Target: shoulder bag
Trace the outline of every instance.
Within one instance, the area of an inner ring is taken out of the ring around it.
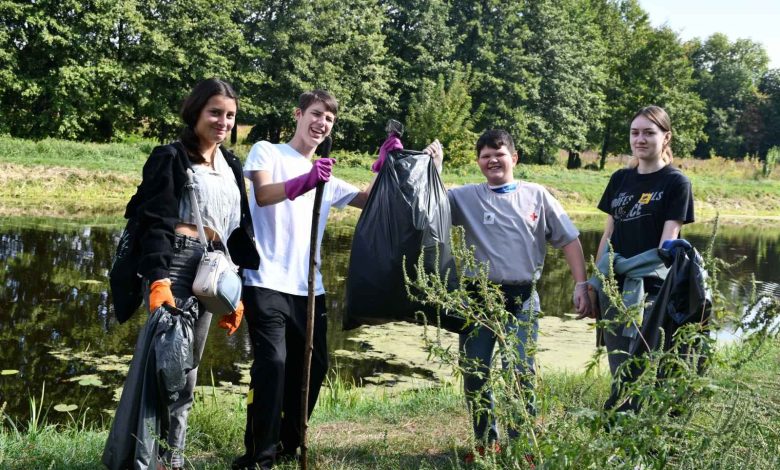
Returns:
[[[190,192],[190,199],[196,222],[199,237],[204,250],[203,257],[199,263],[192,287],[193,293],[205,307],[209,311],[216,315],[223,315],[235,311],[241,298],[242,282],[236,268],[230,259],[226,248],[224,254],[221,250],[208,251],[208,245],[200,211],[194,189],[193,171],[190,167],[187,171],[188,181],[187,188]]]
[[[109,274],[109,281],[114,308],[114,312],[118,322],[123,323],[129,319],[142,303],[142,280],[138,272],[139,257],[137,251],[138,225],[138,218],[134,216],[128,219],[126,226],[118,242]]]

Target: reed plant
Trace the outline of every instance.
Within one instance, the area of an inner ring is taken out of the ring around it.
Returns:
[[[780,388],[776,380],[780,372],[780,345],[769,329],[766,338],[757,349],[739,343],[717,350],[707,374],[709,395],[686,418],[662,417],[660,421],[633,417],[621,420],[616,432],[608,433],[601,427],[605,419],[601,406],[609,393],[610,379],[604,372],[580,373],[547,372],[538,375],[536,393],[538,413],[535,423],[540,457],[537,468],[660,468],[664,461],[667,468],[778,468],[780,451]],[[315,408],[312,420],[311,456],[318,469],[339,469],[392,470],[401,468],[454,469],[479,468],[483,469],[524,468],[525,463],[513,454],[493,455],[467,467],[461,458],[474,444],[460,386],[452,385],[393,393],[352,389],[353,384],[333,376],[330,383],[361,396],[359,400],[348,399],[338,406],[325,400]],[[56,425],[46,423],[45,412],[36,424],[14,422],[6,414],[0,430],[0,469],[97,469],[107,434],[107,424],[83,428],[75,424],[78,420]],[[192,469],[226,469],[233,458],[243,452],[242,439],[246,408],[240,396],[223,397],[208,390],[198,393],[191,416],[185,467]],[[280,470],[297,469],[293,461],[280,464]],[[45,411],[47,406],[36,399],[36,407]],[[524,444],[509,451],[525,450]]]

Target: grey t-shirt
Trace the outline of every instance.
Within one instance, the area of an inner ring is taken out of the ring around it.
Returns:
[[[448,194],[451,207],[453,224],[464,226],[466,243],[475,247],[475,258],[489,264],[489,279],[494,282],[511,285],[528,283],[538,279],[544,264],[547,241],[557,248],[563,247],[577,238],[580,234],[558,201],[540,184],[519,181],[515,191],[502,194],[492,191],[486,183],[469,185],[449,190]]]

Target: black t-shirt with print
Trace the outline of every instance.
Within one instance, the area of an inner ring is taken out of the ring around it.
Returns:
[[[694,221],[694,211],[693,198],[690,180],[679,170],[668,165],[657,171],[647,174],[639,174],[636,169],[620,169],[612,175],[597,208],[613,216],[614,222],[614,229],[610,240],[615,251],[626,257],[631,257],[659,245],[664,223],[668,220],[679,220],[686,224]]]

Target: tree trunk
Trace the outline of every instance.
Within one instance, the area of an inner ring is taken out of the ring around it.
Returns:
[[[603,170],[605,166],[607,156],[607,152],[610,144],[611,128],[610,124],[607,124],[604,134],[604,139],[600,157],[599,170]]]
[[[570,149],[568,152],[567,169],[578,169],[582,167],[582,163],[579,152]]]

